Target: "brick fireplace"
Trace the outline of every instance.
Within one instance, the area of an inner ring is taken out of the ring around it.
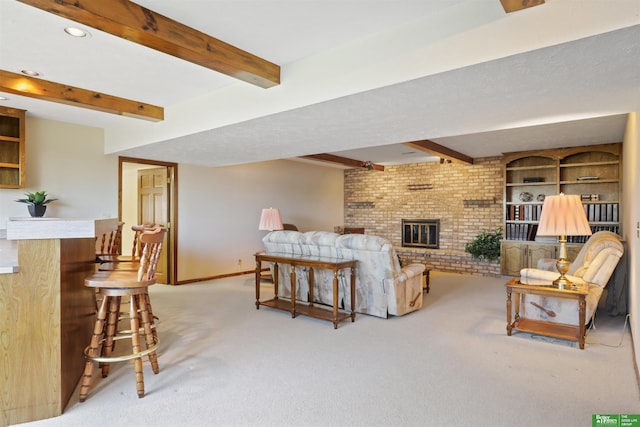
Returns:
[[[414,262],[422,263],[432,270],[493,276],[500,275],[500,263],[477,260],[464,251],[465,245],[482,231],[494,230],[502,225],[503,209],[502,205],[503,189],[502,163],[500,157],[476,158],[472,166],[454,163],[423,163],[385,166],[385,171],[354,169],[345,170],[344,180],[345,227],[363,227],[366,234],[381,236],[390,241],[403,262],[407,264]],[[415,224],[417,229],[409,225],[410,245],[402,244],[408,219],[413,219],[438,219],[437,243],[435,243],[433,225]]]

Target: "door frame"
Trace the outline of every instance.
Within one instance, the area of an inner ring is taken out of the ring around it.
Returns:
[[[167,228],[168,245],[167,264],[167,284],[172,285],[177,284],[178,271],[177,252],[178,196],[178,164],[176,163],[136,158],[119,156],[118,165],[118,218],[122,220],[123,167],[123,163],[131,163],[162,167],[166,167],[168,179],[167,188],[168,219]]]

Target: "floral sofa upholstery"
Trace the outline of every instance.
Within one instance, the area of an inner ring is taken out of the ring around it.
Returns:
[[[588,285],[588,294],[586,298],[586,305],[585,324],[589,323],[598,306],[600,298],[624,252],[624,248],[619,235],[608,231],[600,231],[593,234],[581,249],[576,258],[571,264],[566,276],[572,283]],[[577,305],[574,300],[533,295],[524,295],[525,299],[520,308],[521,314],[526,318],[572,325],[578,325]],[[553,259],[541,259],[538,263],[537,268],[526,268],[521,270],[521,283],[533,285],[549,285],[559,276]]]
[[[335,233],[322,231],[301,232],[284,230],[270,232],[263,239],[265,254],[275,254],[323,256],[342,259],[357,259],[358,263],[356,271],[355,308],[356,312],[386,318],[389,314],[399,316],[420,309],[422,305],[422,276],[425,266],[421,264],[414,264],[401,268],[393,246],[386,240],[377,236],[358,234],[339,235]],[[325,269],[315,269],[314,274],[314,302],[333,306],[333,273]],[[308,300],[309,275],[305,268],[296,266],[296,298],[304,301]],[[339,277],[339,294],[340,308],[350,308],[350,281],[349,272],[342,270]],[[290,297],[290,265],[279,265],[279,294],[283,297]]]

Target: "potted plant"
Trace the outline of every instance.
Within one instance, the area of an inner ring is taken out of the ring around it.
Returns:
[[[496,260],[500,257],[500,242],[503,237],[501,228],[498,228],[493,231],[484,231],[477,235],[474,240],[466,244],[465,251],[471,254],[475,259],[483,259],[491,261]]]
[[[47,204],[58,199],[48,199],[46,191],[39,191],[34,193],[24,193],[28,198],[17,199],[16,202],[24,203],[28,204],[28,211],[32,217],[41,217],[46,213]]]

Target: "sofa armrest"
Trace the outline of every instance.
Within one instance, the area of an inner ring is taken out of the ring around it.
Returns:
[[[557,279],[561,274],[556,271],[550,271],[541,269],[525,268],[520,271],[520,282],[524,284],[533,285],[551,285],[553,281]],[[575,276],[567,275],[565,277],[573,283],[576,284],[586,284],[586,282],[581,278]]]
[[[400,316],[419,309],[422,307],[422,298],[423,294],[422,285],[422,274],[426,267],[422,264],[411,264],[402,268],[400,274],[396,277],[384,279],[385,287],[385,292],[388,298],[388,313],[396,316]]]
[[[403,273],[409,278],[421,275],[425,271],[426,267],[424,264],[410,264],[410,265],[402,267],[401,272],[402,273]]]

